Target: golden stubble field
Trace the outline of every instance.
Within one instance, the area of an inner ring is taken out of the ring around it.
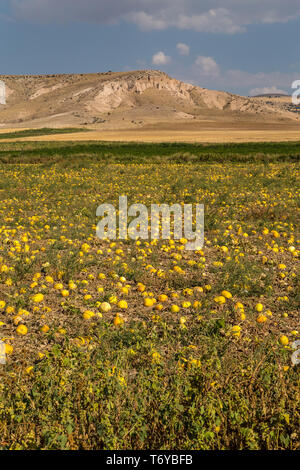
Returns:
[[[13,139],[3,139],[2,142],[26,141],[51,141],[55,142],[72,141],[90,141],[135,142],[176,142],[199,143],[227,143],[250,142],[278,142],[289,141],[294,142],[300,140],[300,130],[289,130],[283,131],[273,130],[265,130],[261,131],[253,130],[234,130],[184,131],[176,130],[172,131],[166,130],[158,131],[144,131],[139,128],[134,130],[103,131],[97,130],[93,130],[88,133],[82,132],[68,134],[58,135],[29,137]]]

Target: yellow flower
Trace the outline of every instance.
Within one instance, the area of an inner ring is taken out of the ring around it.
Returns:
[[[259,303],[257,303],[255,308],[257,312],[262,312],[264,307],[263,308],[263,304]]]
[[[231,329],[231,331],[232,335],[238,337],[240,336],[241,328],[239,325],[234,325]]]
[[[235,305],[235,310],[244,311],[244,306],[241,302],[237,302]]]
[[[197,286],[194,288],[194,292],[197,293],[203,293],[203,288],[199,286]]]
[[[114,326],[118,326],[123,324],[124,322],[123,318],[121,318],[119,314],[115,314],[117,315],[115,316],[113,321],[114,325]]]
[[[86,320],[88,320],[95,316],[94,312],[88,310],[83,313],[83,318]]]
[[[127,384],[125,378],[122,376],[118,376],[118,380],[119,382],[122,386],[126,386]]]
[[[28,332],[28,328],[24,325],[22,324],[18,326],[16,330],[17,334],[20,335],[26,335]]]
[[[79,346],[83,346],[85,343],[86,342],[84,338],[82,337],[77,337],[76,339],[75,337],[75,341],[74,339],[76,345]]]
[[[147,307],[152,307],[154,303],[153,300],[154,299],[149,298],[145,298],[144,301],[144,305]]]
[[[153,363],[154,362],[159,362],[161,358],[161,356],[158,352],[154,351],[152,354]]]
[[[155,309],[159,311],[163,310],[163,308],[164,308],[162,304],[157,304],[155,307]]]
[[[65,289],[61,291],[61,295],[64,297],[68,297],[69,295],[69,291]]]
[[[128,307],[128,305],[126,301],[124,300],[122,300],[118,302],[118,307],[122,309],[127,309]]]
[[[109,297],[109,302],[112,304],[116,304],[118,300],[117,297],[118,296],[113,295]]]
[[[187,288],[183,290],[183,295],[188,296],[192,296],[194,292],[193,293],[193,289]]]
[[[35,295],[32,298],[33,302],[38,303],[42,302],[44,299],[44,295],[40,293]]]
[[[0,301],[0,309],[4,309],[6,305],[6,302],[4,301]]]
[[[173,313],[178,313],[180,311],[180,307],[179,306],[174,304],[173,306],[172,304],[171,311]]]
[[[22,320],[22,317],[19,315],[18,315],[14,317],[13,320],[14,325],[18,326]]]
[[[101,311],[105,313],[109,312],[111,309],[111,305],[107,302],[103,302],[100,307]]]
[[[27,316],[31,314],[26,310],[24,309],[19,309],[18,314],[19,315],[23,315]]]
[[[87,243],[84,243],[83,245],[82,243],[81,250],[86,253],[89,251],[90,247]]]
[[[7,355],[11,355],[13,352],[13,346],[12,346],[9,344],[5,344],[5,352]]]
[[[226,298],[223,296],[218,296],[214,298],[214,300],[216,303],[223,304],[226,302]]]
[[[265,315],[262,314],[258,315],[258,316],[256,320],[258,323],[263,323],[267,321],[267,317]]]
[[[61,283],[56,283],[54,286],[55,289],[58,290],[62,290],[63,288],[63,284]]]
[[[228,299],[232,298],[232,294],[228,291],[224,290],[222,292],[222,296]]]
[[[46,333],[50,330],[50,327],[47,325],[43,325],[40,329],[41,332]]]
[[[158,298],[159,302],[163,302],[162,303],[167,301],[168,300],[168,296],[164,294],[160,294]]]
[[[280,343],[285,346],[289,344],[289,340],[287,336],[283,335],[280,337]]]
[[[189,361],[189,365],[195,366],[199,368],[200,366],[201,368],[201,361],[197,359],[190,359]]]
[[[30,375],[30,374],[34,373],[33,372],[34,367],[32,366],[30,366],[25,369],[26,374]]]
[[[6,313],[9,314],[11,314],[15,312],[15,308],[12,306],[8,306],[6,309]]]

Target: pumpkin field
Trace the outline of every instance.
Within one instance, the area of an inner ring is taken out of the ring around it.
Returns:
[[[300,338],[299,303],[299,173],[300,143],[204,145],[182,144],[130,144],[89,142],[1,142],[0,148],[0,337],[5,359],[0,366],[0,449],[89,449],[284,450],[300,450],[300,395],[297,350]],[[186,239],[174,240],[101,240],[96,237],[96,208],[105,202],[118,206],[119,196],[126,194],[130,203],[205,204],[205,243],[200,251],[185,250]]]

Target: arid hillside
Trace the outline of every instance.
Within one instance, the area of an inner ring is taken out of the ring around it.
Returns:
[[[279,100],[271,102],[257,98],[250,98],[234,95],[229,93],[210,90],[184,83],[170,77],[163,72],[150,70],[117,73],[35,76],[0,76],[6,87],[6,105],[0,105],[0,128],[10,128],[84,126],[99,130],[133,129],[155,127],[159,123],[164,126],[178,126],[181,122],[184,127],[195,129],[205,126],[210,129],[217,124],[237,128],[247,123],[252,128],[270,123],[285,123],[298,127],[299,113]]]

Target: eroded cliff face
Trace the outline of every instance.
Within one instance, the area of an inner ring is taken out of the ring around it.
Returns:
[[[171,78],[164,73],[152,71],[145,71],[139,75],[131,77],[125,76],[124,78],[120,78],[104,83],[100,90],[93,99],[88,104],[90,108],[101,112],[101,110],[108,111],[115,109],[121,105],[134,105],[136,95],[141,95],[147,90],[152,90],[158,93],[162,91],[169,92],[174,97],[186,100],[189,104],[194,104],[190,92],[194,87],[190,85]]]
[[[90,124],[95,122],[106,123],[122,110],[132,110],[131,118],[136,115],[145,123],[153,109],[159,109],[159,113],[152,114],[151,119],[164,120],[198,117],[209,112],[242,114],[263,115],[275,118],[299,119],[299,114],[289,112],[286,108],[276,103],[270,106],[265,102],[255,99],[238,96],[224,92],[210,90],[188,84],[172,78],[160,71],[147,70],[142,71],[96,74],[33,76],[0,76],[6,87],[6,105],[0,105],[0,125],[16,124],[20,125],[31,124],[43,125],[48,124],[63,125]]]

